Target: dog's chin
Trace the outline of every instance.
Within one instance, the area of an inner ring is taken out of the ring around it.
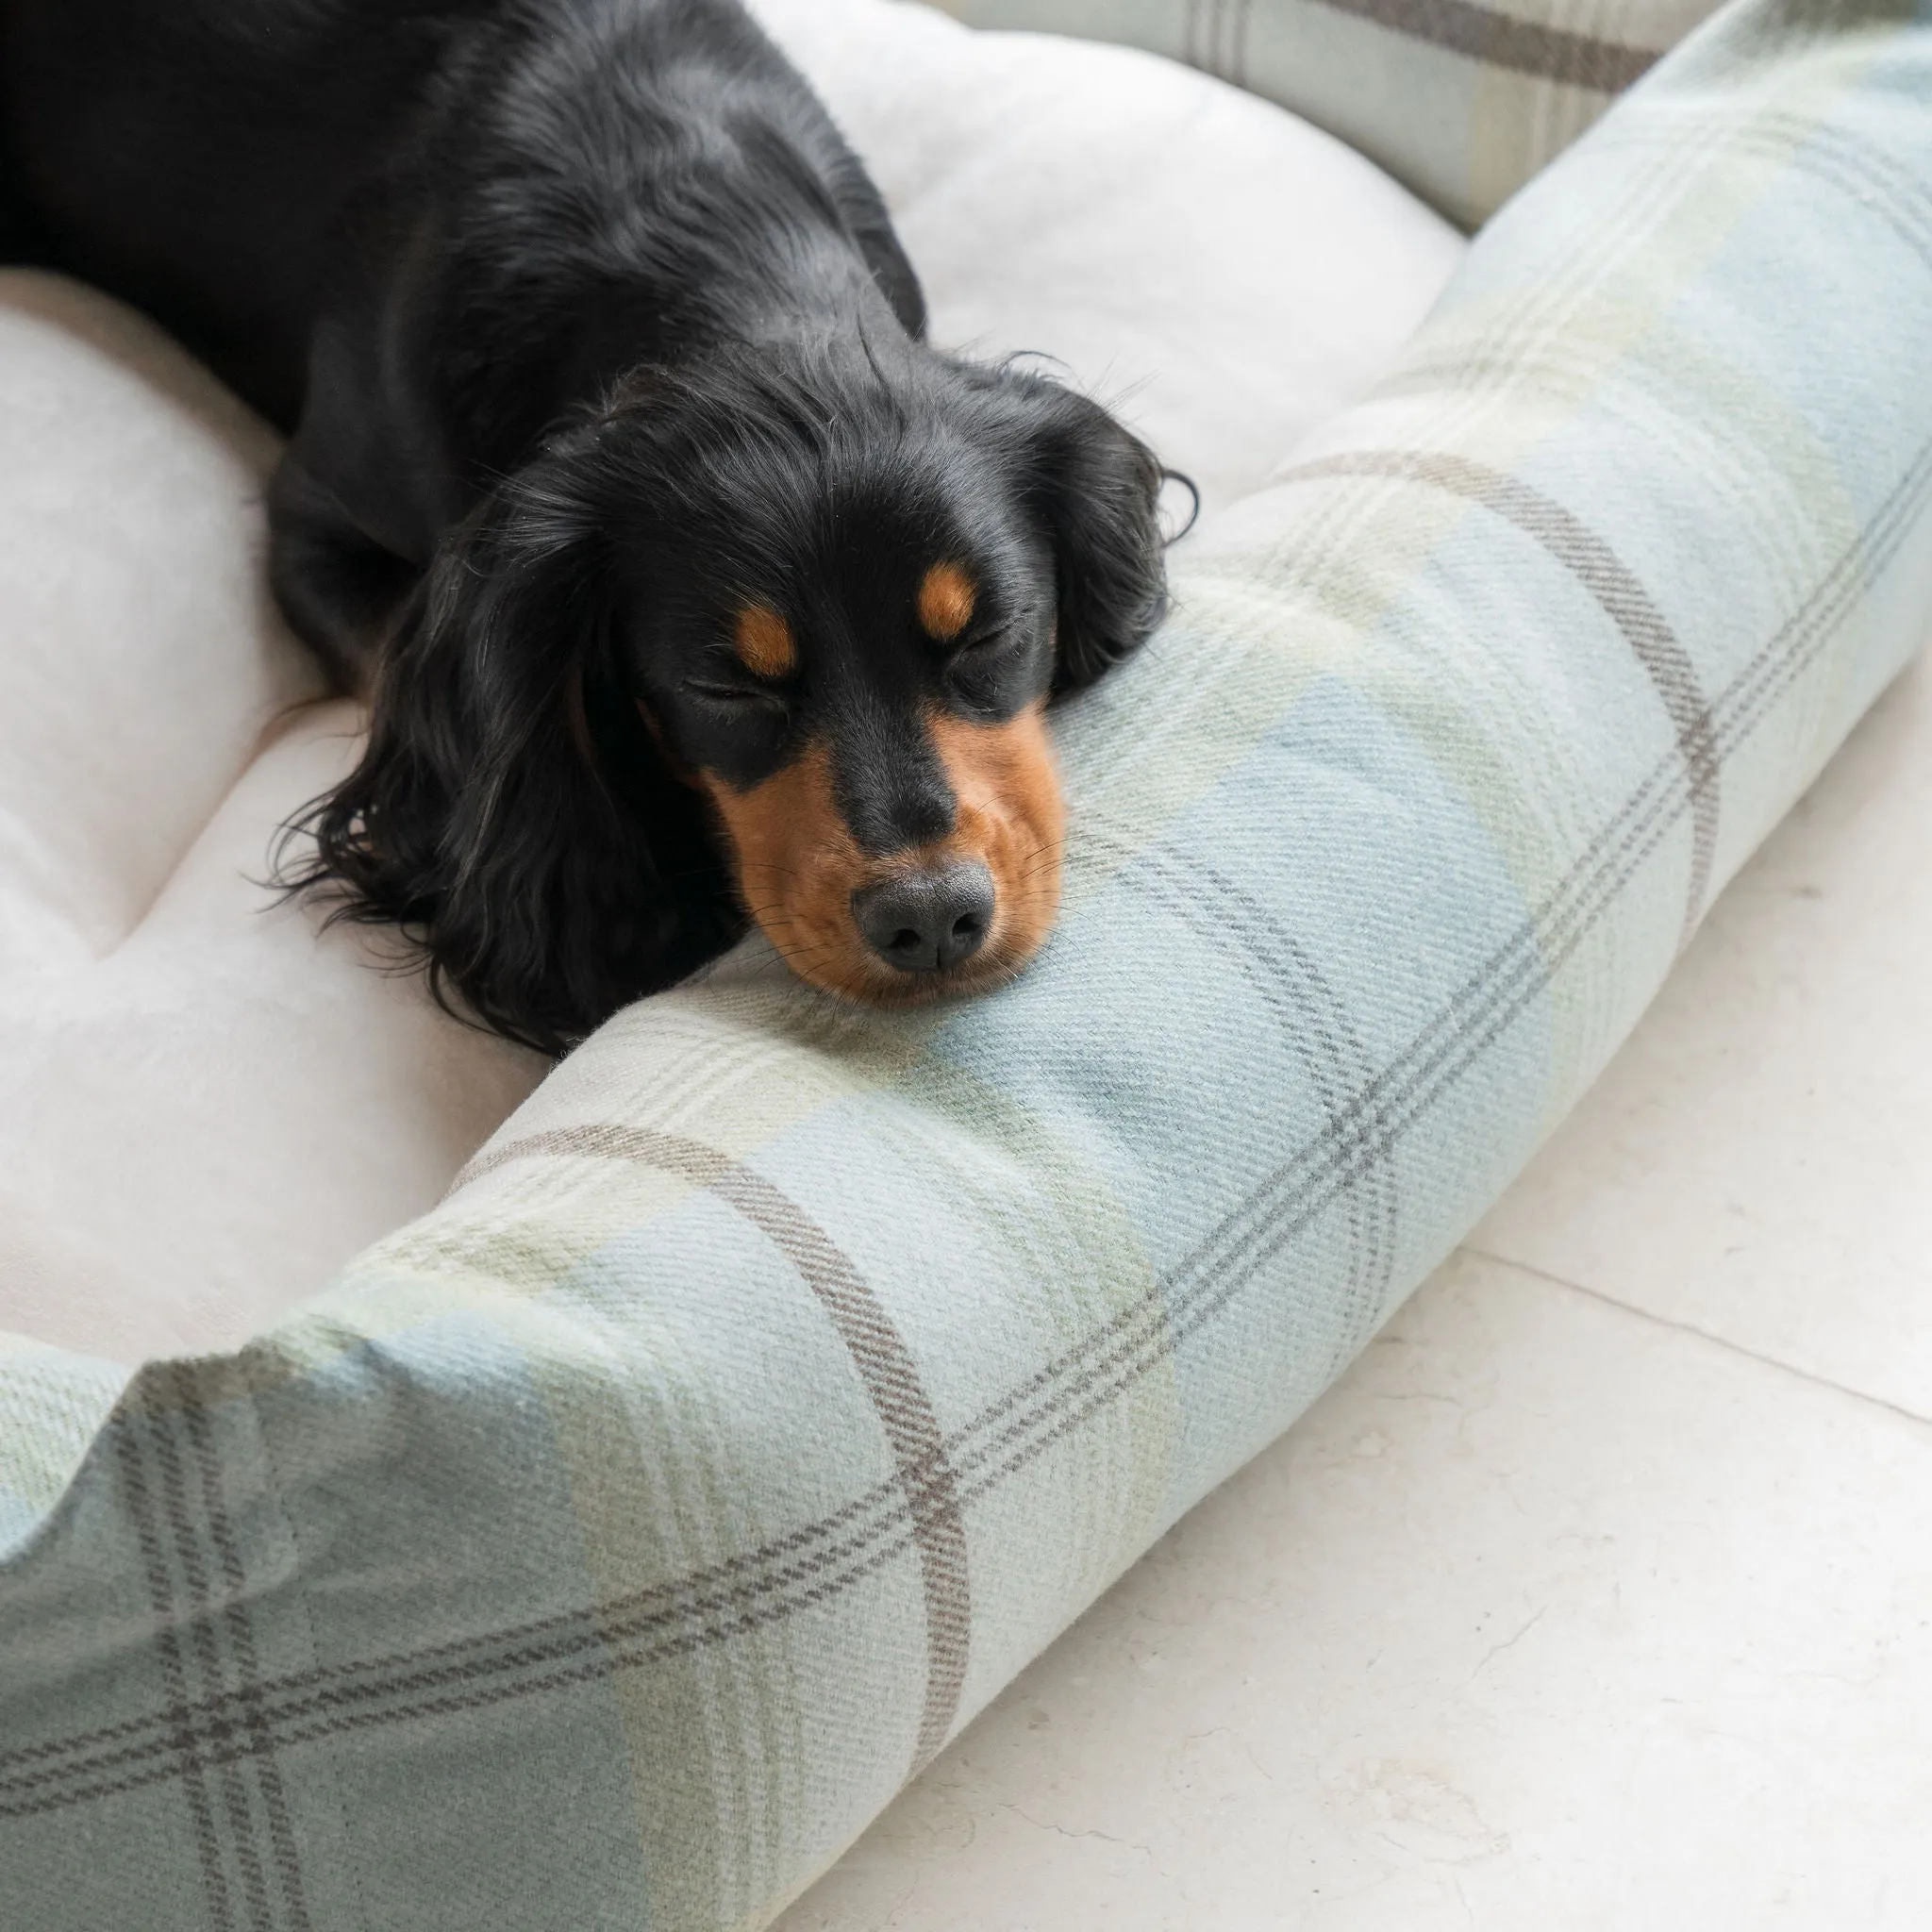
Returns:
[[[921,974],[901,973],[890,968],[870,967],[828,979],[802,974],[807,982],[853,1005],[886,1010],[909,1009],[974,997],[991,991],[1018,976],[1031,957],[1031,950],[1017,957],[974,960],[970,965],[954,971]]]
[[[994,934],[983,949],[957,969],[925,973],[907,973],[877,960],[858,942],[808,959],[786,958],[794,976],[810,987],[855,1007],[884,1010],[905,1010],[977,997],[1009,983],[1025,969],[1048,935],[1044,929],[1029,936]],[[783,958],[787,950],[767,928],[766,937]]]

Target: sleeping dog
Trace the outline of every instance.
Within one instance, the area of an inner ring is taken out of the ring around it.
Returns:
[[[1063,813],[1042,708],[1138,646],[1164,608],[1156,458],[1096,403],[1035,373],[959,359],[924,343],[923,295],[875,190],[814,94],[733,0],[0,0],[0,251],[87,277],[156,314],[291,437],[270,494],[272,583],[288,618],[343,687],[369,694],[373,727],[358,768],[308,814],[314,852],[291,884],[335,895],[340,916],[401,924],[422,947],[438,996],[539,1050],[560,1052],[622,1004],[684,976],[757,923],[801,977],[845,997],[891,1005],[994,985],[1038,947],[1057,910]]]

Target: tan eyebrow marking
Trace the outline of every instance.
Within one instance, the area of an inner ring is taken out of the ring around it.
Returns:
[[[958,637],[972,618],[975,602],[975,586],[958,563],[943,562],[929,568],[921,584],[917,603],[918,617],[926,633],[937,641],[949,641]]]
[[[775,612],[763,606],[752,605],[740,609],[735,624],[735,649],[741,662],[758,676],[781,677],[796,669],[797,646],[788,623]]]

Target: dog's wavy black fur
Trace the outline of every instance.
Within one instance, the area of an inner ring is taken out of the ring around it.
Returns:
[[[345,688],[370,692],[374,728],[358,769],[311,816],[315,857],[293,883],[339,893],[343,915],[408,928],[439,986],[491,1028],[554,1054],[628,1000],[674,981],[725,947],[762,907],[757,863],[718,810],[822,750],[841,841],[874,868],[942,844],[966,809],[959,774],[933,753],[933,719],[1002,726],[1047,693],[1086,684],[1145,638],[1164,602],[1156,459],[1105,410],[1066,387],[1014,366],[982,367],[926,347],[923,296],[876,192],[810,90],[733,0],[0,0],[0,249],[87,276],[154,312],[291,436],[271,491],[273,585],[291,623]],[[908,628],[921,571],[962,558],[974,591],[972,625],[934,644]],[[806,661],[769,678],[723,659],[734,610],[781,610]]]

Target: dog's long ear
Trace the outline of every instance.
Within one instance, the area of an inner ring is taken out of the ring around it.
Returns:
[[[505,483],[444,541],[377,670],[370,741],[356,771],[300,823],[315,837],[315,859],[291,885],[333,894],[337,918],[401,924],[421,945],[439,1001],[453,993],[485,1025],[550,1054],[562,1052],[620,1005],[681,976],[729,940],[731,915],[697,800],[669,775],[626,694],[615,689],[608,648],[614,590],[606,482],[593,431],[554,446]]]
[[[1026,424],[1025,492],[1054,548],[1058,597],[1056,693],[1088,685],[1143,642],[1166,610],[1167,599],[1162,541],[1156,509],[1164,473],[1154,454],[1098,404],[1070,389],[1037,375],[1008,375],[1017,385]]]

